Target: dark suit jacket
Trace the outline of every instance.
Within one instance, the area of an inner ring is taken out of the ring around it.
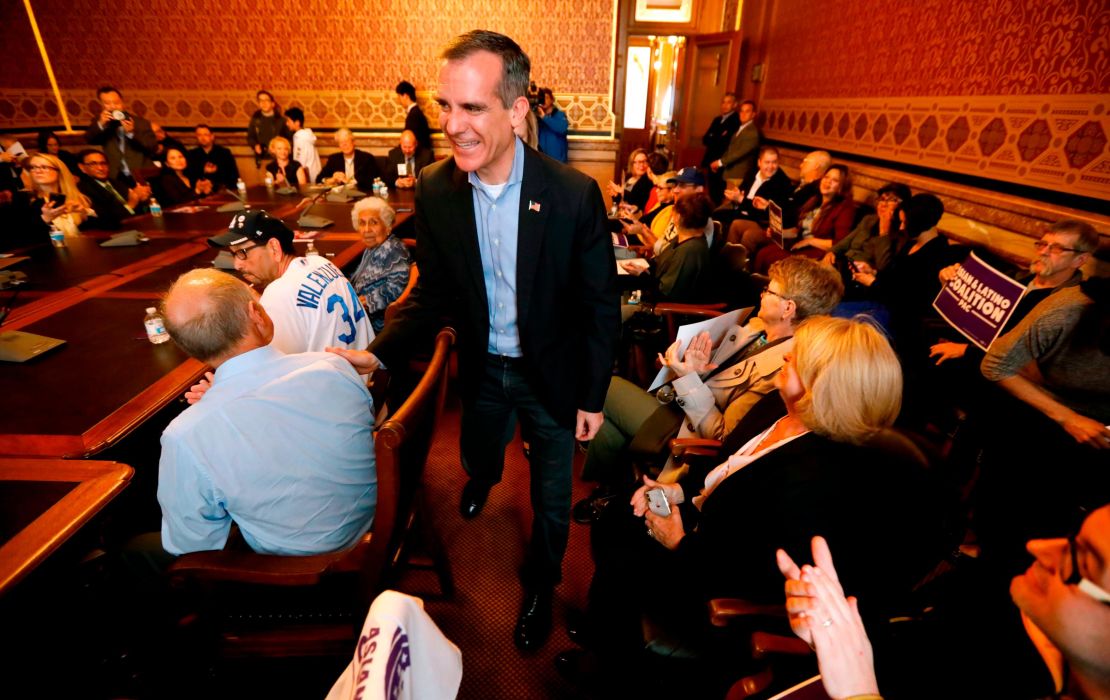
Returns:
[[[214,144],[210,152],[206,153],[199,147],[190,150],[187,154],[187,172],[191,180],[207,179],[211,181],[216,188],[222,186],[232,190],[236,189],[239,172],[234,157],[230,150],[218,144]],[[216,166],[216,172],[211,174],[204,174],[204,165],[210,162]]]
[[[517,290],[518,323],[523,356],[523,371],[553,419],[570,428],[578,410],[600,412],[608,385],[619,324],[619,309],[614,260],[604,204],[596,181],[523,145],[525,152],[518,227]],[[430,345],[432,335],[446,322],[457,328],[462,399],[473,400],[482,377],[489,334],[489,311],[475,220],[472,186],[451,157],[425,168],[415,188],[415,225],[420,277],[408,300],[369,347],[388,367],[407,362],[418,342]]]
[[[178,178],[175,173],[167,168],[163,170],[158,178],[150,182],[155,198],[159,200],[159,204],[165,209],[197,200],[201,197],[195,193],[196,180],[191,180],[188,186]]]
[[[118,178],[121,168],[121,163],[126,160],[130,172],[134,175],[144,168],[154,167],[152,156],[157,142],[149,121],[136,115],[132,115],[135,127],[131,138],[127,139],[126,150],[121,154],[117,133],[122,127],[121,122],[111,121],[103,130],[99,126],[98,121],[95,117],[86,131],[86,140],[89,144],[102,146],[109,164],[109,177],[114,181]]]
[[[356,149],[354,153],[354,175],[361,191],[369,192],[372,184],[376,178],[381,177],[375,157],[369,153]],[[335,173],[345,171],[343,154],[339,151],[329,156],[316,179],[317,184]]]
[[[432,147],[431,134],[429,125],[425,116],[417,104],[407,111],[406,115],[404,129],[411,131],[415,134],[419,145],[431,151]]]
[[[725,179],[745,179],[755,168],[762,137],[755,124],[752,123],[737,132],[730,140],[724,155],[720,157],[722,164],[720,171]]]
[[[769,180],[763,182],[755,193],[755,196],[762,197],[773,202],[781,208],[785,208],[793,188],[793,183],[780,167]],[[742,212],[741,216],[767,226],[769,222],[768,209],[756,209],[751,200],[747,199],[747,194],[754,182],[759,169],[755,167],[746,179],[742,182],[739,188],[746,198],[740,202],[739,208]]]
[[[830,545],[844,589],[859,597],[861,610],[874,612],[892,602],[892,594],[905,593],[941,559],[945,548],[943,508],[939,490],[920,466],[872,449],[836,442],[811,432],[780,447],[724,479],[704,502],[696,526],[683,522],[687,533],[675,551],[672,569],[677,577],[693,583],[695,597],[742,597],[765,603],[782,603],[783,579],[775,564],[775,549],[784,548],[798,564],[811,562],[810,539],[817,534],[824,536]],[[687,502],[698,492],[683,482]]]
[[[136,214],[127,209],[126,205],[114,196],[93,178],[83,175],[78,180],[78,189],[89,198],[96,216],[87,218],[85,225],[91,228],[104,229],[118,229],[122,220]],[[127,188],[115,183],[110,183],[123,199],[127,199]]]
[[[387,172],[382,176],[390,188],[395,187],[396,180],[398,179],[397,170],[397,165],[405,162],[405,156],[398,145],[389,151],[387,159],[388,163]],[[418,145],[413,157],[415,166],[415,176],[419,176],[420,172],[427,166],[434,162],[434,156],[430,150]]]
[[[708,168],[712,162],[723,156],[733,135],[740,126],[739,114],[733,111],[726,116],[716,116],[703,136],[702,141],[706,148],[705,154],[702,160],[702,168]]]

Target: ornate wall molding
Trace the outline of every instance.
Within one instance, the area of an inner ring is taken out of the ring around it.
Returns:
[[[191,91],[127,90],[126,96],[129,107],[142,116],[171,128],[188,128],[202,122],[214,127],[244,128],[255,110],[254,91],[234,90]],[[374,91],[288,91],[278,95],[283,108],[298,106],[306,112],[307,126],[315,129],[332,129],[344,126],[358,130],[379,131],[400,130],[404,121],[404,115],[391,89]],[[29,128],[62,124],[57,104],[49,89],[0,89],[0,128]],[[567,114],[571,130],[586,135],[609,135],[613,124],[609,95],[602,94],[561,94],[556,97],[557,104]],[[91,91],[74,92],[63,90],[68,114],[75,129],[84,129],[99,110],[99,105]],[[434,129],[438,128],[438,106],[432,101],[430,93],[418,93],[418,103]]]
[[[842,99],[765,99],[761,109],[765,115],[764,133],[767,137],[811,147],[823,148],[1102,199],[1110,199],[1110,152],[1107,147],[1110,130],[1110,98],[1105,95],[1005,95],[1001,96],[904,97]]]
[[[422,106],[434,126],[436,108],[425,100],[438,77],[440,49],[455,35],[480,27],[511,35],[531,58],[533,80],[557,92],[575,131],[609,136],[613,121],[609,103],[615,0],[468,0],[462,3],[433,0],[302,0],[295,5],[269,0],[32,0],[48,54],[69,112],[77,123],[85,122],[98,85],[114,84],[137,110],[140,103],[171,126],[188,126],[202,119],[218,126],[241,126],[252,110],[255,89],[269,88],[283,106],[303,106],[311,127],[333,128],[346,124],[362,129],[392,129],[401,124],[392,89],[402,78],[411,81],[420,93]],[[0,128],[24,128],[61,123],[21,1],[0,1],[0,24],[6,31],[0,46],[0,64],[6,68],[0,82]]]

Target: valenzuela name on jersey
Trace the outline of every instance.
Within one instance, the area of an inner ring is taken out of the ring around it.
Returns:
[[[297,306],[315,309],[319,307],[322,295],[326,287],[334,280],[343,276],[342,272],[331,263],[327,262],[312,272],[307,274],[304,281],[297,291]]]

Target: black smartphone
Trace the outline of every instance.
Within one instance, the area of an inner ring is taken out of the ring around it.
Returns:
[[[58,208],[64,205],[67,198],[65,194],[59,193],[57,194],[50,194],[48,197],[51,204],[51,208]]]

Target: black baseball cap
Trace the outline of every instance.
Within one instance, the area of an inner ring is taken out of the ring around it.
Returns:
[[[252,241],[262,243],[271,238],[276,238],[284,244],[292,244],[294,232],[280,220],[273,217],[263,210],[245,210],[234,215],[229,225],[226,233],[210,237],[208,241],[209,245],[214,247],[223,248]]]

